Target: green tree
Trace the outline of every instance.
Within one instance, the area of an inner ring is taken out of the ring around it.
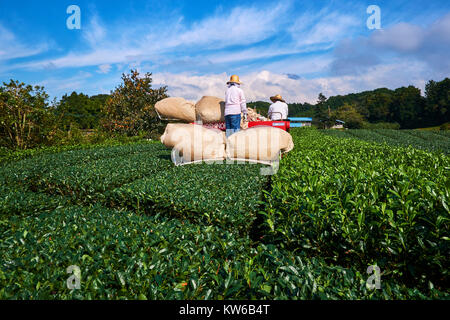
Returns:
[[[156,102],[167,97],[167,87],[165,86],[155,89],[152,88],[152,73],[147,73],[141,78],[137,70],[131,70],[131,74],[122,74],[123,84],[119,85],[111,94],[111,96],[107,101],[103,110],[105,115],[103,123],[104,127],[110,131],[124,133],[128,135],[136,135],[141,131],[152,131],[156,129],[160,126],[160,122],[155,111],[154,106]]]
[[[270,106],[270,103],[263,101],[257,101],[255,102],[251,102],[247,103],[247,107],[255,109],[260,114],[265,117],[267,117],[268,113],[268,110]]]
[[[318,99],[317,103],[315,107],[313,120],[314,124],[323,129],[328,128],[334,125],[335,121],[335,117],[331,112],[329,105],[327,103],[327,98],[321,93],[319,93]]]
[[[359,113],[354,105],[351,105],[347,103],[344,104],[344,105],[340,107],[334,112],[335,118],[336,118],[345,122],[345,127],[351,129],[358,129],[363,127],[364,123],[364,117]]]
[[[0,133],[2,145],[13,149],[24,149],[34,146],[43,142],[54,134],[56,129],[56,121],[47,103],[48,96],[43,87],[27,85],[18,81],[12,80],[8,83],[4,83],[0,88]]]
[[[420,124],[420,118],[423,111],[425,99],[421,96],[420,89],[416,88],[413,86],[399,88],[394,91],[393,98],[391,104],[390,111],[393,121],[398,122],[402,128],[413,128]]]
[[[314,108],[315,106],[305,102],[304,104],[300,103],[292,103],[288,105],[289,107],[289,117],[314,117]]]
[[[427,83],[425,88],[426,102],[424,109],[423,116],[424,120],[428,122],[428,125],[438,125],[450,121],[450,79],[446,77],[443,81],[437,82],[431,80]]]
[[[102,107],[104,106],[109,95],[101,95],[90,97],[82,93],[71,92],[73,94],[63,96],[56,107],[55,113],[58,115],[62,115],[62,119],[63,125],[66,129],[71,127],[74,124],[81,129],[92,129],[98,126]]]
[[[324,93],[319,93],[318,98],[317,104],[319,105],[323,105],[327,100],[326,96],[324,95],[322,94]]]
[[[390,122],[390,108],[393,98],[392,93],[390,90],[383,88],[374,91],[366,97],[364,103],[368,113],[367,117],[370,122],[374,122],[383,121]]]

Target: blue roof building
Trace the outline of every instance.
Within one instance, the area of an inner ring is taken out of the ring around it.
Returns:
[[[291,128],[300,127],[310,127],[312,122],[312,118],[306,117],[289,117],[288,119],[290,122],[290,126]]]

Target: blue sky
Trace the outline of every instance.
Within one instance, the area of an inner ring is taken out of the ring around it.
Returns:
[[[329,95],[343,94],[382,87],[394,88],[412,84],[422,89],[429,79],[440,80],[450,75],[450,4],[449,0],[411,1],[197,1],[61,1],[12,1],[0,0],[0,81],[5,82],[12,78],[26,83],[43,85],[53,98],[74,91],[90,94],[108,93],[120,83],[121,74],[135,68],[142,72],[153,72],[155,85],[168,85],[170,96],[181,96],[194,101],[205,95],[223,96],[226,81],[231,74],[238,74],[241,78],[248,100],[268,100],[269,96],[280,93],[290,102],[314,102],[319,92]],[[81,30],[70,30],[66,27],[67,7],[74,4],[81,8]],[[369,5],[378,5],[381,10],[381,30],[369,30],[365,24],[370,15],[365,11]]]

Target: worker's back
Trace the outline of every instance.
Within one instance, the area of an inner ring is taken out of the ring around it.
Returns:
[[[285,103],[281,101],[276,101],[269,107],[268,114],[271,120],[280,120],[287,119],[288,115],[288,105]]]
[[[227,88],[225,96],[225,115],[236,114],[241,114],[242,109],[246,107],[245,102],[246,102],[244,94],[242,90],[236,85],[231,85]]]

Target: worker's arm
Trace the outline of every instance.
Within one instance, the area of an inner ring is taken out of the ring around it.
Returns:
[[[271,104],[268,110],[268,114],[267,114],[269,119],[273,118],[272,117],[271,114],[273,111],[273,104]]]
[[[240,96],[240,101],[241,111],[245,116],[248,112],[247,109],[245,96],[242,90],[239,92],[241,93]]]

